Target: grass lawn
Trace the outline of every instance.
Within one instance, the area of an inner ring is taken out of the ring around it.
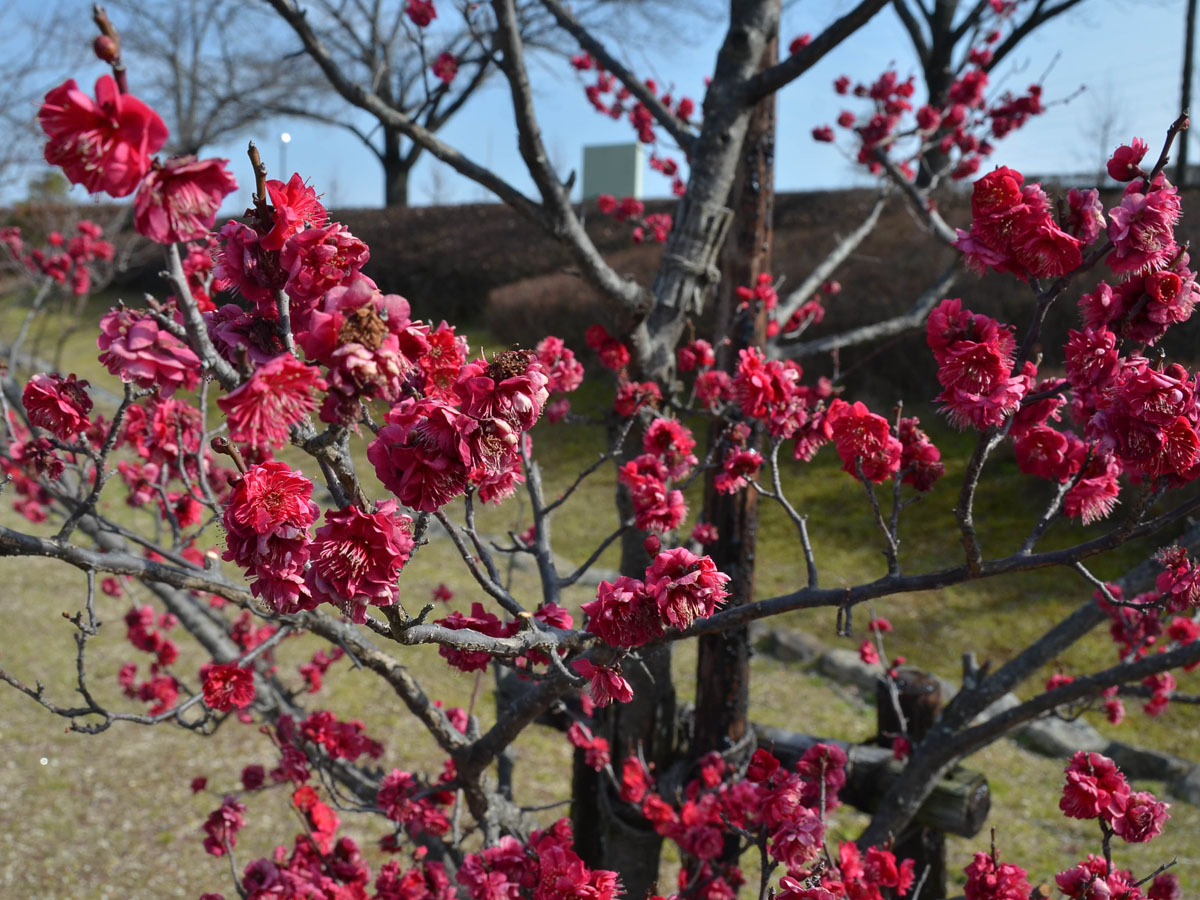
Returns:
[[[242,764],[274,764],[270,744],[254,727],[230,721],[208,740],[166,725],[154,729],[120,723],[98,737],[64,733],[64,723],[7,687],[0,695],[0,839],[0,895],[16,897],[195,897],[210,889],[230,896],[228,864],[203,853],[199,828],[224,791],[236,791]],[[887,651],[954,679],[966,649],[998,665],[1064,615],[1092,589],[1070,571],[1043,570],[1024,575],[877,601],[872,611],[894,621]],[[1056,807],[1065,760],[1044,759],[1000,741],[967,763],[989,775],[1002,855],[1027,866],[1034,880],[1046,880],[1100,845],[1091,825],[1062,818]],[[83,574],[48,561],[22,559],[0,563],[0,666],[30,683],[40,679],[53,699],[67,705],[73,700],[73,629],[59,614],[83,603]],[[823,585],[855,584],[884,572],[881,544],[859,486],[826,448],[810,466],[788,465],[784,485],[796,506],[808,513]],[[850,739],[866,739],[873,730],[873,713],[848,691],[771,658],[754,657],[751,701],[754,717],[771,725]],[[439,770],[442,759],[431,741],[379,681],[342,660],[310,705],[364,720],[369,734],[385,743],[384,767]],[[902,562],[907,572],[955,564],[962,558],[951,511],[971,438],[949,431],[933,412],[921,416],[948,463],[947,479],[902,517]],[[999,556],[1017,547],[1048,496],[1046,486],[1022,475],[1002,451],[989,466],[977,503],[985,552]],[[616,524],[613,469],[607,466],[588,480],[554,520],[555,550],[567,560],[580,561]],[[517,741],[517,797],[528,806],[546,806],[568,796],[570,748],[559,734],[532,728]],[[1200,893],[1200,810],[1175,802],[1166,835],[1150,845],[1116,847],[1117,863],[1144,872],[1177,853],[1185,897]],[[149,602],[147,592],[133,585],[124,599],[98,598],[104,626],[88,657],[88,676],[99,697],[120,709],[135,709],[117,689],[116,672],[125,661],[146,661],[125,642],[121,617],[132,602]],[[765,502],[759,545],[758,593],[762,598],[792,589],[804,573],[792,525],[775,505]],[[455,609],[483,599],[446,540],[436,540],[416,554],[401,584],[416,609],[442,581],[455,590]],[[534,438],[553,497],[602,449],[601,435],[583,426],[538,426]],[[1130,705],[1130,721],[1116,730],[1093,718],[1098,728],[1135,743],[1195,758],[1200,734],[1200,712],[1179,706],[1152,720]],[[430,646],[399,651],[431,696],[491,716],[491,680],[450,671]],[[255,795],[236,852],[240,866],[290,839],[299,828],[279,790]],[[64,368],[111,388],[114,382],[96,361],[94,338],[82,331],[66,341]],[[1115,662],[1113,646],[1101,629],[1059,661],[1068,673]],[[862,637],[836,639],[832,609],[785,615],[779,623],[812,631],[828,642],[855,648]],[[495,535],[527,526],[527,506],[521,497],[480,515],[481,529]],[[299,686],[297,669],[322,643],[306,636],[285,642],[276,654],[282,677]],[[1116,577],[1168,539],[1125,546],[1092,566],[1101,577]],[[348,810],[342,814],[345,833],[358,839],[374,860],[375,823]],[[692,695],[695,645],[682,644],[673,660],[683,700]],[[1064,545],[1100,531],[1063,522],[1053,528],[1043,546]],[[987,841],[952,839],[949,868],[957,873]],[[532,571],[512,571],[515,596],[533,598],[538,590]],[[175,672],[193,686],[200,657],[185,647]],[[584,385],[577,409],[599,404],[607,386],[599,378]],[[838,836],[853,837],[864,818],[846,809],[835,820]],[[48,534],[18,517],[3,498],[0,523]],[[0,333],[12,334],[17,312],[0,308]],[[188,783],[197,775],[208,776],[210,791],[193,796]],[[591,590],[576,587],[567,596],[573,607],[593,597]],[[1181,675],[1180,690],[1200,693],[1200,678]],[[127,516],[115,491],[109,506],[114,515]],[[547,822],[568,812],[559,807],[538,814]],[[616,566],[616,551],[610,548],[598,565]],[[1137,786],[1162,793],[1163,785]]]

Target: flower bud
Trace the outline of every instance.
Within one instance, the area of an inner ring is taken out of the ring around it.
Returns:
[[[102,62],[111,63],[118,59],[120,52],[119,42],[115,39],[107,35],[100,35],[95,40],[93,46],[96,55]]]

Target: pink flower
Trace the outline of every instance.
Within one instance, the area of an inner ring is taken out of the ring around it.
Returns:
[[[1178,876],[1169,872],[1157,876],[1153,881],[1147,893],[1148,900],[1182,900],[1183,895],[1179,883]]]
[[[382,483],[405,505],[421,511],[435,511],[467,488],[468,471],[458,449],[459,432],[457,421],[462,414],[451,405],[430,399],[415,400],[405,398],[388,414],[388,421],[368,447],[367,455]]]
[[[423,28],[428,26],[437,15],[433,0],[408,0],[406,11],[412,22],[419,27]]]
[[[1134,138],[1129,145],[1121,145],[1115,150],[1106,167],[1109,175],[1115,180],[1121,182],[1128,182],[1143,174],[1139,164],[1149,150],[1146,142],[1139,138]]]
[[[220,807],[209,815],[203,827],[206,836],[203,843],[206,851],[211,855],[219,857],[225,855],[232,847],[236,846],[236,836],[245,823],[244,814],[247,809],[244,805],[230,797],[226,797]]]
[[[824,827],[818,816],[810,810],[802,807],[771,835],[768,851],[771,857],[791,869],[797,868],[814,859],[823,848]]]
[[[562,339],[549,335],[537,345],[535,352],[542,369],[548,380],[547,390],[553,393],[569,393],[577,389],[582,383],[584,376],[584,368],[577,360],[573,351],[566,347]]]
[[[234,664],[214,664],[207,667],[202,674],[204,701],[209,707],[217,711],[226,712],[233,708],[243,709],[252,703],[256,694],[252,673]]]
[[[646,453],[653,455],[662,461],[667,468],[667,476],[677,480],[685,477],[698,462],[692,451],[695,447],[696,443],[690,430],[675,419],[658,418],[653,421],[643,434],[643,448]]]
[[[179,386],[191,391],[199,384],[201,364],[195,353],[171,333],[161,328],[154,318],[126,308],[115,308],[101,318],[98,345],[101,352],[98,360],[125,383],[131,382],[145,388],[157,388],[169,398]]]
[[[720,493],[732,494],[747,486],[749,482],[757,473],[763,462],[762,456],[758,451],[749,449],[736,449],[727,453],[722,461],[722,470],[714,477],[714,488]]]
[[[214,287],[221,290],[236,290],[246,299],[257,305],[260,313],[271,319],[275,318],[275,290],[283,288],[287,280],[287,272],[280,267],[278,257],[265,248],[257,231],[239,222],[230,220],[220,230],[221,249],[218,253],[213,282]]]
[[[285,289],[292,302],[291,313],[293,327],[296,332],[307,331],[307,312],[330,290],[345,283],[366,264],[370,257],[368,245],[352,235],[342,224],[334,223],[327,226],[306,229],[290,237],[281,250],[280,265],[287,274]]]
[[[22,402],[29,417],[30,424],[46,429],[62,441],[66,441],[90,426],[89,417],[93,404],[87,392],[88,382],[77,378],[73,373],[65,379],[56,374],[36,374],[26,383],[22,396]]]
[[[843,462],[843,470],[855,476],[860,465],[863,477],[878,484],[899,470],[903,448],[899,440],[891,436],[889,423],[882,417],[871,413],[863,403],[849,404],[839,399],[834,401],[826,415],[825,422]]]
[[[708,410],[715,410],[733,398],[733,384],[731,376],[724,371],[713,369],[696,376],[695,387],[697,397]]]
[[[626,417],[631,416],[645,405],[656,409],[662,401],[661,391],[655,382],[640,382],[622,381],[618,387],[614,403],[614,410],[619,416]]]
[[[539,418],[548,396],[548,380],[533,352],[515,350],[498,353],[490,363],[480,360],[463,367],[454,389],[462,404],[463,413],[479,418],[492,417],[504,420],[516,430],[523,431],[532,428]]]
[[[455,630],[470,629],[491,637],[502,637],[508,634],[509,630],[495,615],[486,611],[480,603],[473,602],[469,616],[456,611],[446,618],[435,621],[438,625]],[[441,644],[439,654],[452,666],[465,672],[486,670],[492,656],[485,651],[463,650]]]
[[[1162,833],[1166,819],[1170,818],[1167,812],[1170,805],[1159,801],[1149,792],[1140,792],[1130,795],[1123,805],[1110,808],[1109,820],[1114,833],[1128,843],[1145,843]]]
[[[1090,244],[1097,238],[1105,226],[1103,207],[1097,189],[1080,190],[1073,188],[1068,191],[1067,197],[1069,210],[1067,224],[1068,231],[1080,239],[1083,244]]]
[[[675,628],[687,629],[695,619],[709,617],[728,595],[723,586],[731,579],[717,570],[710,556],[697,557],[684,547],[661,552],[646,571],[645,590],[654,599],[663,620]]]
[[[705,369],[715,364],[715,354],[711,344],[703,339],[697,339],[677,349],[677,367],[680,372],[687,372],[698,368]]]
[[[165,244],[202,239],[212,230],[217,212],[225,197],[237,189],[237,183],[226,167],[229,160],[221,159],[198,160],[193,156],[173,157],[162,165],[155,164],[143,180],[134,200],[134,224],[137,232],[155,242]]]
[[[232,441],[249,443],[254,448],[272,447],[277,448],[287,443],[289,427],[304,418],[315,406],[312,389],[322,390],[327,386],[317,368],[303,364],[288,352],[260,366],[249,380],[226,396],[218,398],[218,405],[226,414]]]
[[[1107,813],[1110,808],[1120,808],[1131,792],[1127,782],[1112,760],[1099,754],[1080,751],[1074,755],[1066,770],[1067,779],[1059,805],[1065,815],[1072,818],[1083,819],[1096,818]]]
[[[602,580],[597,590],[597,599],[582,605],[582,610],[588,617],[587,630],[613,646],[622,647],[641,646],[662,633],[662,620],[655,600],[647,594],[643,583],[638,580],[622,576],[611,583]]]
[[[299,174],[295,173],[286,184],[278,180],[267,180],[266,185],[272,208],[273,222],[271,230],[261,237],[261,245],[265,250],[279,251],[289,238],[303,230],[305,226],[320,227],[327,222],[327,213],[311,186],[306,185]]]
[[[375,513],[366,513],[353,505],[337,510],[326,510],[325,525],[317,531],[310,548],[311,564],[307,573],[307,582],[314,598],[340,606],[355,623],[365,622],[367,604],[383,607],[394,604],[397,599],[397,580],[414,547],[411,531],[411,517],[396,514],[397,502],[390,500],[378,504]]]
[[[361,399],[379,399],[391,403],[399,399],[405,380],[413,375],[419,364],[433,349],[426,326],[411,323],[409,302],[397,295],[382,294],[371,279],[356,272],[345,283],[327,289],[318,308],[312,309],[307,318],[307,330],[297,334],[297,341],[309,359],[329,366],[329,391],[321,410],[322,421],[356,424],[360,416]],[[452,372],[457,376],[458,368],[456,363]]]
[[[82,93],[73,78],[48,93],[38,114],[39,123],[49,138],[44,153],[47,163],[61,167],[71,183],[83,185],[90,193],[105,192],[114,197],[123,197],[133,192],[150,167],[150,157],[165,145],[168,132],[160,117],[147,105],[133,96],[121,94],[112,76],[103,75],[95,83],[96,100]]]
[[[596,666],[586,659],[582,658],[574,661],[571,665],[582,677],[589,680],[588,691],[595,706],[602,707],[609,705],[613,702],[628,703],[633,699],[633,691],[628,682],[614,669]]]
[[[234,486],[223,515],[227,547],[222,557],[243,567],[254,579],[251,584],[252,593],[265,599],[279,612],[285,614],[317,606],[304,582],[304,569],[309,557],[309,528],[317,516],[318,508],[311,500],[312,483],[282,462],[269,461],[251,467]]]
[[[443,52],[436,59],[431,67],[433,74],[445,84],[449,85],[457,75],[459,63],[459,59],[449,52]]]
[[[1001,863],[989,854],[982,852],[976,852],[973,862],[964,869],[967,879],[964,889],[965,900],[1027,900],[1032,890],[1028,882],[1025,870],[1011,863]]]
[[[1106,259],[1107,264],[1115,273],[1144,272],[1164,267],[1177,251],[1174,235],[1174,227],[1181,214],[1181,205],[1177,190],[1173,185],[1165,185],[1146,194],[1129,190],[1124,196],[1120,205],[1110,211],[1107,233],[1115,248]]]

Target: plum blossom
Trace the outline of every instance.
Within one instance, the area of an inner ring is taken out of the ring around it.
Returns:
[[[93,405],[91,398],[87,392],[88,382],[71,374],[65,379],[56,374],[41,373],[32,376],[23,389],[22,403],[29,417],[30,424],[47,430],[60,440],[66,441],[90,426],[89,418]]]
[[[325,525],[317,531],[310,547],[311,562],[306,578],[313,597],[342,607],[353,622],[364,623],[367,605],[386,606],[397,602],[397,579],[414,548],[411,517],[397,514],[397,501],[389,500],[377,504],[375,512],[367,513],[352,505],[336,510],[326,510]]]
[[[140,99],[120,92],[112,75],[102,75],[95,84],[95,100],[80,90],[73,79],[50,91],[38,113],[39,123],[49,139],[43,152],[47,163],[61,167],[71,183],[83,185],[90,193],[104,192],[114,197],[123,197],[133,192],[150,167],[150,157],[166,144],[168,132],[159,115]]]
[[[288,441],[288,427],[298,422],[316,406],[312,389],[323,390],[327,385],[316,368],[302,363],[288,352],[278,356],[256,369],[251,378],[229,394],[218,399],[218,405],[226,414],[232,440],[246,443],[257,448],[269,447],[280,448]]]
[[[212,230],[218,209],[226,196],[237,189],[237,184],[227,167],[228,159],[197,160],[193,155],[171,158],[164,164],[155,164],[143,180],[134,200],[134,225],[139,234],[155,242],[165,244],[202,239]]]

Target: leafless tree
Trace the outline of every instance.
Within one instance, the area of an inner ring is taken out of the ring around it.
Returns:
[[[125,55],[137,60],[137,76],[130,88],[162,114],[170,131],[170,151],[177,154],[199,154],[201,150],[295,106],[319,109],[319,94],[325,83],[313,67],[289,54],[293,41],[276,19],[257,6],[235,0],[111,0],[112,19],[122,32]]]
[[[436,135],[498,71],[498,52],[493,43],[495,23],[489,4],[459,3],[443,8],[434,27],[417,28],[406,13],[406,0],[316,0],[304,10],[331,59],[352,81],[368,87],[386,105],[401,111],[424,131]],[[383,170],[385,206],[407,206],[411,171],[427,149],[370,108],[365,110],[374,121],[366,128],[343,107],[335,110],[301,101],[276,104],[277,111],[339,126],[351,131],[378,159]],[[584,0],[574,6],[574,15],[601,34],[620,28],[624,46],[649,30],[657,14],[685,6],[676,0]],[[532,53],[562,53],[554,22],[537,2],[522,0],[516,4],[517,24],[525,49]],[[441,82],[430,69],[443,52],[457,59],[457,73],[450,83]]]

